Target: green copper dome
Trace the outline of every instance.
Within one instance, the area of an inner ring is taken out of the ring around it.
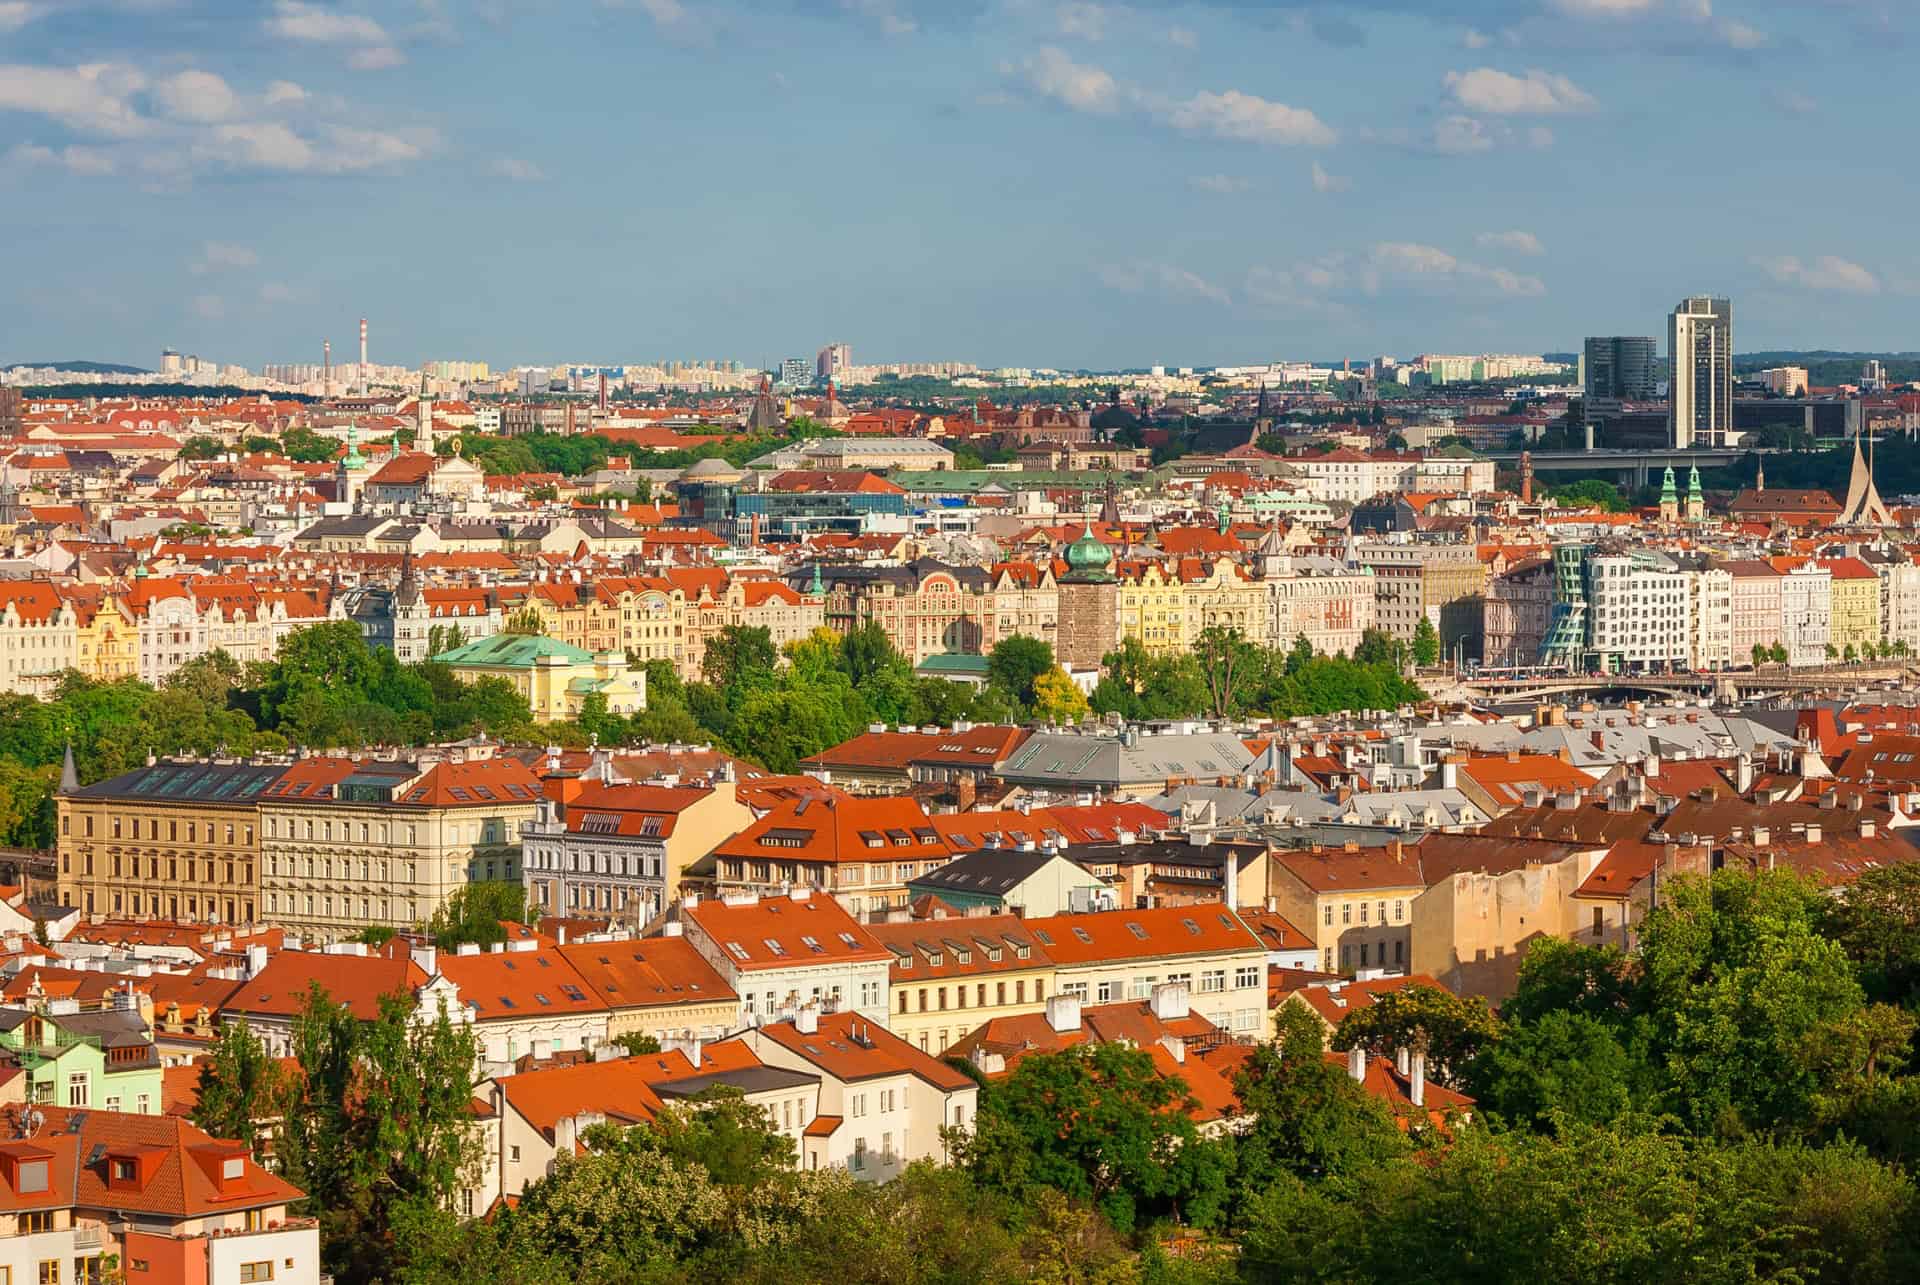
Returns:
[[[1066,557],[1069,567],[1069,574],[1086,579],[1105,578],[1112,560],[1111,552],[1094,534],[1089,521],[1081,537],[1068,546]]]

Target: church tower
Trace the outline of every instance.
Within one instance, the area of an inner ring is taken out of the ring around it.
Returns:
[[[1680,511],[1675,472],[1669,465],[1665,470],[1659,505],[1659,515],[1663,522],[1674,522],[1679,519]]]

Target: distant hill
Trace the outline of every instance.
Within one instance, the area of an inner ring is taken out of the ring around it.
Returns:
[[[132,375],[151,374],[150,370],[125,365],[81,360],[62,361],[37,361],[17,362],[0,368],[7,371],[30,368],[37,369],[43,368],[76,373]]]

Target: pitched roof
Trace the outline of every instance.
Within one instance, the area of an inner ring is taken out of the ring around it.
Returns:
[[[791,895],[753,899],[701,900],[683,910],[686,920],[704,934],[736,971],[748,971],[819,964],[887,961],[893,957],[833,897],[801,888]]]
[[[797,1054],[824,1073],[846,1083],[908,1073],[944,1092],[955,1092],[975,1087],[975,1080],[911,1045],[885,1028],[851,1011],[819,1016],[816,1032],[801,1033],[791,1020],[759,1027],[761,1035]]]
[[[717,857],[783,861],[842,862],[945,860],[953,853],[918,802],[908,796],[856,797],[835,792],[822,797],[807,796],[780,803],[746,829],[722,842],[714,851]]]
[[[1191,955],[1264,951],[1261,941],[1236,915],[1217,903],[1059,915],[1025,920],[1026,926],[1059,967],[1128,959],[1174,958]]]
[[[317,985],[336,1003],[346,1006],[358,1019],[372,1020],[378,1017],[380,998],[390,995],[408,995],[430,979],[410,958],[390,958],[379,955],[326,954],[302,951],[283,951],[275,955],[258,975],[245,983],[223,1005],[223,1016],[232,1014],[291,1018],[305,1006],[311,988]]]
[[[609,1005],[590,989],[569,960],[556,949],[486,951],[477,954],[441,953],[436,960],[439,973],[458,988],[461,1003],[472,1010],[477,1021],[535,1020],[606,1011]]]
[[[571,943],[557,948],[590,989],[610,1010],[620,1010],[704,1003],[735,1003],[738,997],[719,972],[683,937],[656,937],[639,940]]]

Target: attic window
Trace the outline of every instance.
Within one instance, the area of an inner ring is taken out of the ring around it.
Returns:
[[[222,1176],[224,1182],[243,1178],[245,1174],[245,1157],[235,1156],[224,1159],[222,1165]]]
[[[1072,930],[1076,938],[1084,944],[1092,945],[1092,939],[1089,933],[1083,927],[1075,926]]]
[[[452,787],[449,792],[452,798],[457,801],[468,801],[470,796],[467,790],[462,787]]]
[[[21,1160],[16,1167],[16,1191],[21,1194],[46,1192],[49,1188],[49,1162],[45,1160]]]
[[[1197,936],[1201,935],[1201,930],[1195,921],[1191,918],[1185,918],[1181,921],[1191,935]]]
[[[546,994],[541,992],[535,992],[534,997],[539,1004],[544,1007],[550,1007],[552,1002]]]
[[[935,844],[940,840],[937,832],[930,828],[916,828],[913,833],[918,842],[925,844]]]
[[[885,840],[879,832],[870,830],[864,830],[860,832],[860,837],[866,846],[870,848],[877,848],[885,846]]]
[[[726,945],[728,950],[739,959],[744,961],[750,958],[745,948],[737,942],[729,941]]]
[[[804,945],[814,954],[824,954],[824,948],[819,941],[815,937],[808,935],[803,935],[801,939]]]
[[[773,955],[777,957],[784,956],[786,952],[785,948],[778,940],[770,938],[763,938],[763,943]]]
[[[640,826],[640,834],[649,836],[658,835],[662,832],[662,818],[655,816],[647,816],[642,818]]]
[[[1128,921],[1126,926],[1131,933],[1139,940],[1146,940],[1148,935],[1145,930],[1139,923],[1132,921]]]
[[[586,997],[582,989],[572,984],[563,984],[561,988],[566,996],[574,1002],[585,1002]]]
[[[952,847],[961,850],[972,850],[976,845],[972,839],[963,835],[956,834],[949,837],[948,842]]]
[[[852,934],[844,931],[838,934],[839,939],[848,947],[857,949],[859,944]]]
[[[1042,944],[1051,947],[1055,944],[1046,931],[1036,928],[1034,928],[1034,935]]]

